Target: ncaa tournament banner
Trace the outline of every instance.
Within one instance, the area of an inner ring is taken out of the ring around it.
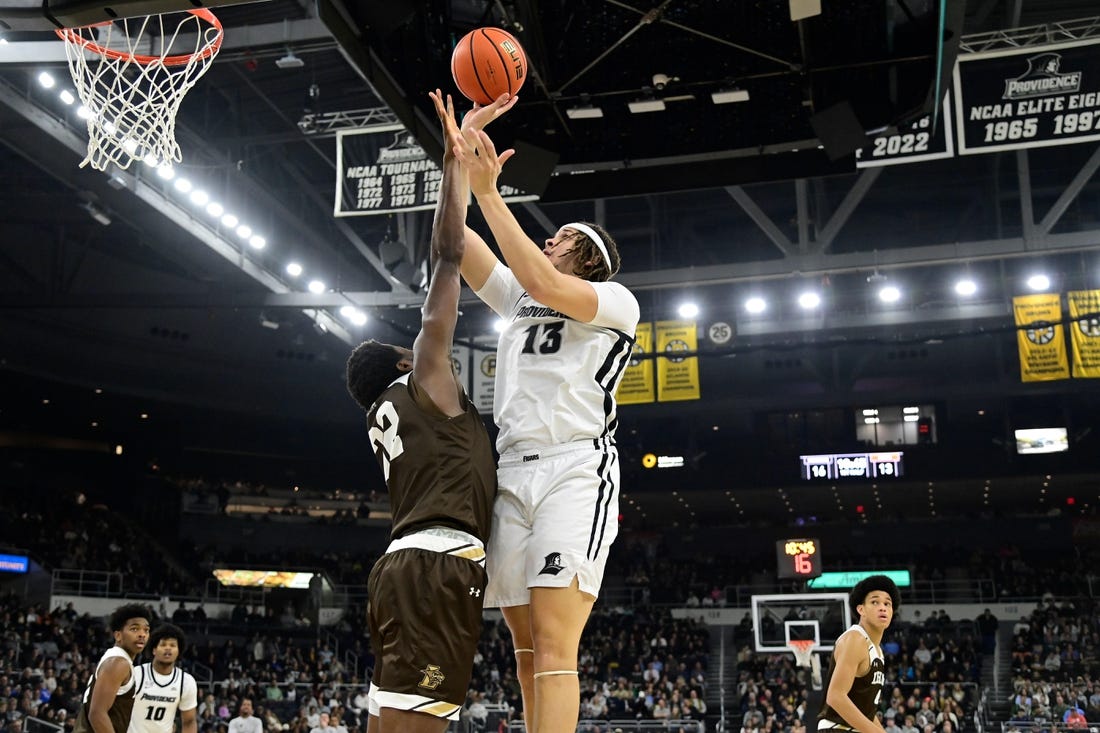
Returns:
[[[337,173],[334,215],[339,217],[434,209],[439,196],[442,171],[402,125],[391,125],[362,130],[344,130],[337,133]],[[500,190],[506,201],[514,202],[538,200],[538,196],[526,194],[518,189],[501,185]]]
[[[1100,139],[1100,44],[1100,38],[1090,40],[959,56],[954,72],[955,109],[960,155],[1077,143]]]
[[[897,132],[879,135],[873,138],[868,146],[856,151],[856,168],[864,168],[949,158],[954,157],[954,141],[950,97],[944,97],[938,124],[933,125],[932,115],[928,114],[908,124],[899,126]]]
[[[1100,378],[1100,290],[1089,290],[1085,291],[1070,291],[1067,295],[1070,319],[1071,340],[1073,347],[1073,376],[1077,378]]]
[[[483,416],[492,416],[495,388],[496,358],[497,339],[478,339],[476,343],[485,345],[487,349],[470,349],[471,356],[470,369],[471,398],[475,406]]]
[[[637,324],[636,339],[633,349],[633,355],[626,369],[618,389],[616,398],[619,405],[651,403],[654,401],[654,359],[644,357],[653,353],[653,327],[651,323],[646,322]]]
[[[663,321],[656,323],[656,338],[658,402],[667,402],[700,399],[698,356],[687,357],[675,355],[680,353],[697,351],[697,327],[694,321]]]
[[[1014,296],[1013,301],[1021,370],[1021,382],[1047,381],[1070,378],[1061,317],[1060,293]]]

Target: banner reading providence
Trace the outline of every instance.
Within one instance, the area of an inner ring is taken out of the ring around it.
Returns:
[[[1061,307],[1060,294],[1043,294],[1013,297],[1013,304],[1017,329],[1021,376],[1023,382],[1048,381],[1069,378],[1069,368],[1061,318]]]
[[[405,128],[399,125],[387,125],[364,130],[344,130],[337,133],[337,177],[334,216],[351,216],[434,209],[438,198],[442,171]],[[503,185],[499,188],[506,201],[512,202],[537,200],[537,196],[527,194],[513,187]],[[524,165],[517,157],[508,165]]]
[[[1100,139],[1100,39],[973,54],[960,54],[954,72],[955,110],[960,154],[969,154],[1076,143]]]

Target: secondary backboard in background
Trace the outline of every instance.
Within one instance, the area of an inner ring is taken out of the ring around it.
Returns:
[[[789,639],[813,639],[817,650],[832,651],[835,639],[852,624],[847,593],[798,593],[794,594],[752,595],[751,600],[751,611],[755,648],[757,652],[774,653],[790,653]]]

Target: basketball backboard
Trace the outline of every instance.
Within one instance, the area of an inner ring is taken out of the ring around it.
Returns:
[[[766,653],[790,653],[789,640],[814,640],[816,650],[832,651],[835,639],[851,625],[851,612],[848,606],[848,593],[794,593],[790,594],[754,595],[750,598],[755,650]]]

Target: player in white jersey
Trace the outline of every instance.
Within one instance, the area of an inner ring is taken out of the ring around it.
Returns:
[[[505,95],[492,104],[466,114],[460,131],[452,118],[446,140],[462,163],[472,191],[508,266],[500,262],[482,238],[468,228],[461,274],[474,291],[507,322],[498,345],[493,416],[500,427],[498,489],[487,556],[488,582],[484,605],[501,607],[515,644],[527,729],[547,733],[575,730],[579,705],[577,654],[580,637],[600,587],[608,550],[617,533],[619,468],[614,436],[618,421],[615,393],[631,355],[639,316],[638,300],[623,286],[609,281],[621,264],[613,239],[600,226],[580,221],[564,225],[541,248],[526,235],[498,192],[497,177],[514,150],[498,154],[483,128],[515,103]]]
[[[173,733],[177,710],[181,720],[181,733],[197,733],[197,685],[194,676],[175,666],[185,647],[186,640],[184,632],[174,624],[162,623],[150,634],[147,646],[152,652],[152,661],[135,667],[136,691],[128,733]]]

